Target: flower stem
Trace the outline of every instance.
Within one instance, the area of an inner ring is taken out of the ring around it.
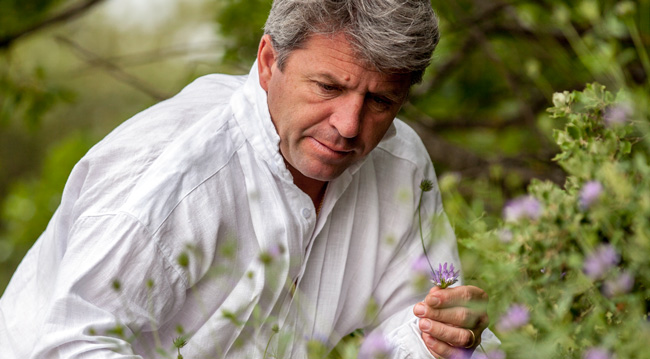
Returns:
[[[433,274],[435,270],[434,270],[429,258],[424,241],[422,226],[421,212],[421,208],[423,196],[426,191],[423,188],[420,194],[419,200],[417,208],[418,217],[419,231],[423,252],[425,256],[427,262],[432,272]]]
[[[268,341],[263,355],[263,358],[266,358],[267,356],[267,352],[270,346],[273,336],[277,333],[273,332]]]

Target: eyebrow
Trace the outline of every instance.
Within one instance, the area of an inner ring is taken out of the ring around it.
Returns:
[[[307,76],[308,79],[312,81],[328,81],[332,85],[343,88],[346,88],[345,84],[341,83],[331,74],[326,72],[316,73],[312,75]],[[402,95],[398,92],[394,91],[388,91],[384,92],[368,92],[369,95],[376,96],[384,97],[391,101],[396,102],[400,102],[402,99],[407,97],[407,95]]]

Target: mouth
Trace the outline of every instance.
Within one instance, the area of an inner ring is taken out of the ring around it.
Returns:
[[[335,156],[344,157],[349,155],[355,152],[354,148],[343,147],[339,147],[334,145],[329,145],[322,142],[312,137],[311,137],[316,147],[323,152],[328,153]]]

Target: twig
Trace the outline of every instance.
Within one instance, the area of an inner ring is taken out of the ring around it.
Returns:
[[[59,42],[71,48],[78,57],[90,64],[101,67],[109,73],[114,78],[133,87],[155,99],[161,101],[172,96],[169,94],[160,92],[154,89],[143,81],[134,76],[129,74],[113,63],[95,54],[69,39],[61,36],[56,36],[55,39]]]
[[[192,44],[178,44],[163,48],[124,55],[104,58],[108,61],[125,66],[132,66],[136,65],[149,64],[154,62],[161,61],[176,57],[207,53],[214,51],[216,47],[223,45],[223,41],[215,40]]]
[[[20,38],[26,36],[43,29],[56,24],[73,19],[81,15],[89,9],[105,0],[88,0],[76,4],[58,14],[31,25],[26,28],[15,33],[0,37],[0,48],[7,48],[15,41]]]
[[[491,166],[496,165],[502,166],[510,172],[514,172],[518,174],[526,184],[533,179],[547,179],[559,184],[564,181],[565,175],[563,171],[556,165],[549,160],[546,161],[527,156],[527,159],[518,157],[497,157],[488,160],[450,142],[429,130],[417,121],[412,121],[408,123],[420,136],[433,162],[441,165],[450,170],[459,172],[470,177],[478,177],[489,173]],[[537,164],[534,166],[529,165],[530,160]]]
[[[516,116],[510,119],[482,117],[480,121],[472,118],[461,117],[451,118],[446,118],[442,122],[428,115],[418,108],[410,100],[403,105],[402,110],[405,118],[411,120],[419,122],[424,127],[431,131],[436,132],[458,129],[474,129],[478,128],[501,129],[516,126],[526,126],[527,124],[523,121],[521,116]]]

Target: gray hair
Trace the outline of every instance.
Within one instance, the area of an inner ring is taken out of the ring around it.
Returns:
[[[433,51],[439,41],[438,20],[428,0],[274,0],[271,10],[264,29],[271,37],[280,70],[282,70],[292,50],[301,48],[311,34],[330,35],[342,32],[361,58],[378,70],[385,73],[411,73],[412,83],[420,82],[425,69],[428,65]]]

